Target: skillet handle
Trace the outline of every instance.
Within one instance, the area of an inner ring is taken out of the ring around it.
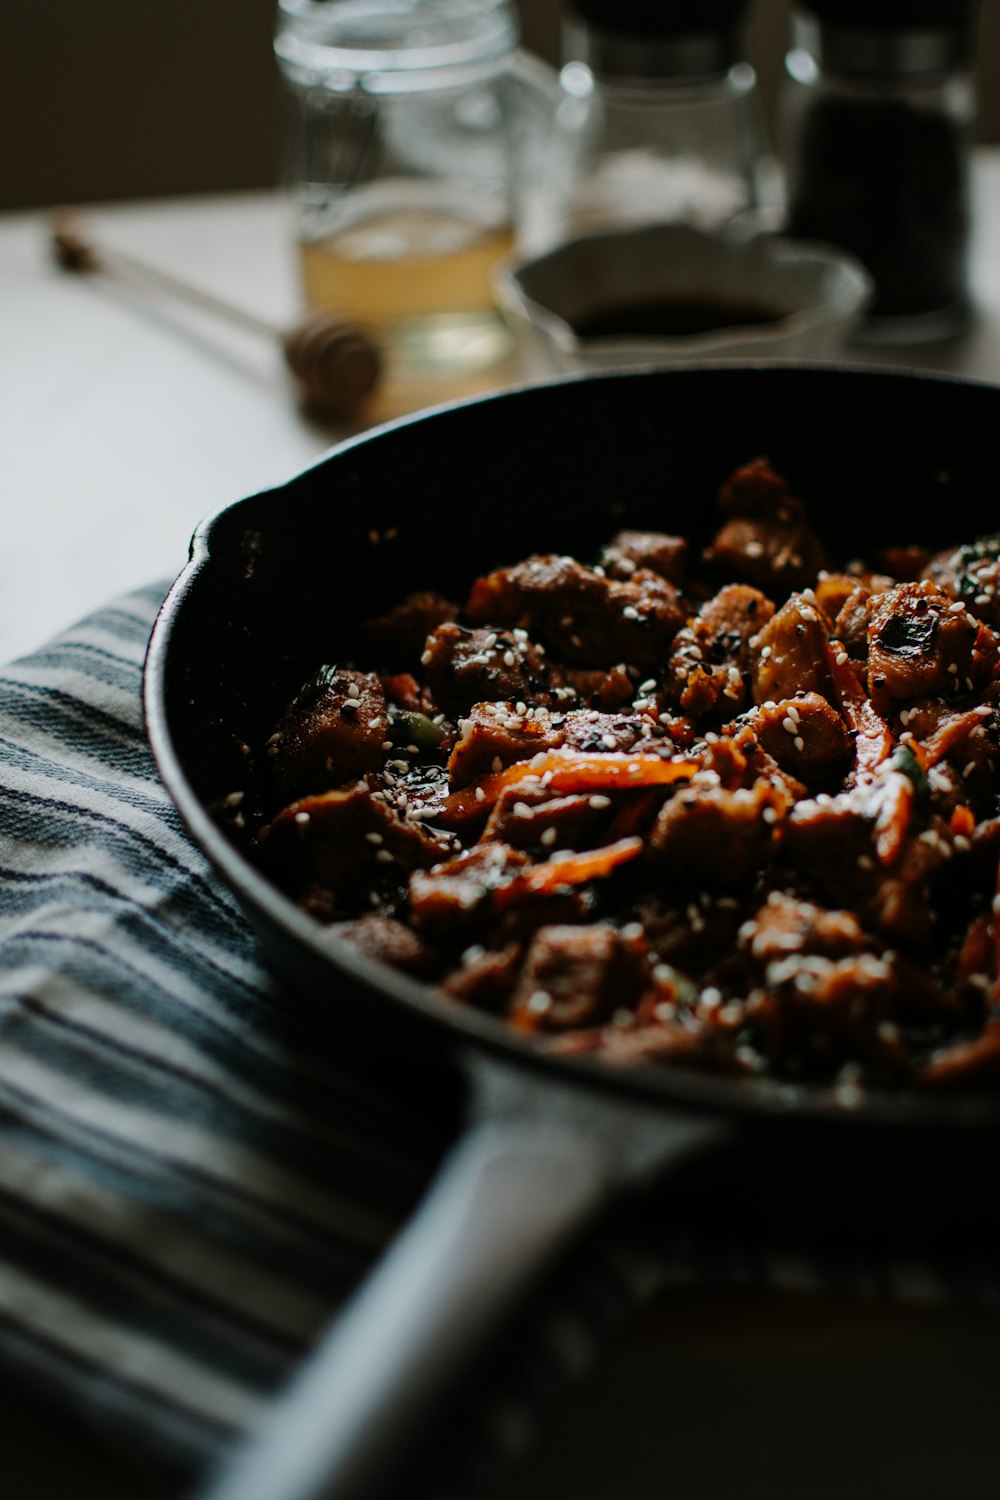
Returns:
[[[440,1402],[456,1387],[514,1302],[601,1205],[608,1188],[608,1163],[592,1139],[561,1127],[489,1121],[473,1126],[449,1155],[422,1206],[315,1351],[201,1500],[372,1500],[403,1470],[412,1442]]]

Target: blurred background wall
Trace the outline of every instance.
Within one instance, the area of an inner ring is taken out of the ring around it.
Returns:
[[[281,97],[271,52],[274,0],[172,0],[160,5],[137,4],[135,0],[57,0],[45,6],[11,2],[5,16],[0,66],[0,208],[270,186],[279,180],[282,131]],[[749,28],[750,54],[759,71],[765,104],[771,114],[788,30],[789,0],[753,0]],[[978,53],[981,140],[1000,142],[1000,0],[982,0]],[[559,0],[518,0],[527,47],[554,62],[559,58]]]

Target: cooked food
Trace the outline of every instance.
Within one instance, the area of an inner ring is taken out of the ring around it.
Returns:
[[[836,558],[810,527],[804,507],[764,457],[750,461],[720,486],[720,528],[703,552],[668,534],[621,530],[596,557],[530,556],[472,580],[462,601],[417,592],[368,626],[361,660],[318,664],[261,749],[263,816],[250,831],[259,864],[339,942],[427,981],[452,1003],[491,1012],[547,1049],[627,1065],[671,1065],[837,1086],[991,1089],[1000,1085],[1000,929],[994,919],[999,853],[1000,536],[970,540],[934,556],[902,537],[894,549],[862,562]]]

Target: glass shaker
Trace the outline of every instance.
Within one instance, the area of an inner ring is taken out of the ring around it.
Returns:
[[[809,0],[793,19],[793,46],[786,59],[781,152],[785,163],[789,234],[843,245],[865,263],[875,280],[875,297],[855,336],[867,343],[908,343],[947,337],[960,331],[969,315],[970,155],[974,116],[974,94],[971,71],[973,0]]]
[[[278,0],[275,54],[293,101],[291,176],[303,286],[308,304],[333,310],[370,331],[380,351],[384,368],[372,419],[487,388],[501,378],[512,339],[495,308],[491,291],[491,269],[511,248],[517,205],[516,123],[518,22],[508,0]]]
[[[686,222],[711,230],[748,213],[761,214],[769,205],[768,157],[758,103],[755,71],[744,55],[742,28],[748,0],[567,0],[559,99],[541,188],[529,204],[524,237],[534,251],[583,232],[658,222]]]

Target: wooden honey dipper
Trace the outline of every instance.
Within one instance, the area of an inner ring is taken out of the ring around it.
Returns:
[[[287,331],[242,307],[235,305],[121,251],[96,247],[74,215],[58,215],[52,227],[52,250],[59,265],[72,272],[122,274],[145,282],[252,331],[279,340],[288,367],[299,382],[305,404],[319,415],[341,420],[349,418],[375,386],[381,373],[379,353],[368,333],[331,312],[317,311],[309,314]]]

